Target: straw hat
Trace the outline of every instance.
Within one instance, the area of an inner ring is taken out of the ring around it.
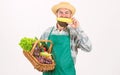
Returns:
[[[76,10],[74,7],[74,6],[67,2],[60,2],[60,3],[53,6],[52,9],[52,11],[55,15],[56,13],[56,11],[60,8],[64,8],[69,9],[72,13],[72,15],[74,15]]]

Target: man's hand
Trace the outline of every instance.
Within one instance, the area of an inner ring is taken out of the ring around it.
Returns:
[[[72,17],[73,23],[69,25],[74,28],[78,28],[80,24],[79,21],[74,18],[73,19]]]

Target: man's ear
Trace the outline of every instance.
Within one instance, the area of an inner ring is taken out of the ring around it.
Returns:
[[[56,12],[55,14],[57,18],[58,13]]]
[[[57,18],[58,17],[58,13],[59,9],[58,8],[55,14]]]

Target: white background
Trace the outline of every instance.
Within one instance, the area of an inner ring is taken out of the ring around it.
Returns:
[[[93,47],[92,51],[89,53],[87,53],[79,49],[79,53],[77,58],[76,69],[77,75],[120,75],[120,25],[120,4],[119,6],[120,2],[119,0],[64,0],[69,2],[75,6],[77,11],[74,17],[76,17],[79,21],[82,28],[89,37],[92,43]],[[42,73],[35,70],[31,64],[24,56],[22,53],[22,50],[18,44],[21,38],[25,36],[28,37],[35,37],[35,36],[39,38],[44,31],[50,26],[51,26],[55,25],[56,21],[54,20],[56,19],[54,14],[52,13],[51,8],[53,5],[63,0],[1,0],[0,1],[0,75],[41,75]]]

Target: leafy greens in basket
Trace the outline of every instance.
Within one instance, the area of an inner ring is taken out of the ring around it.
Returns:
[[[21,39],[19,43],[20,47],[25,51],[28,52],[30,52],[33,46],[33,45],[37,39],[35,38],[29,38],[25,37]]]

